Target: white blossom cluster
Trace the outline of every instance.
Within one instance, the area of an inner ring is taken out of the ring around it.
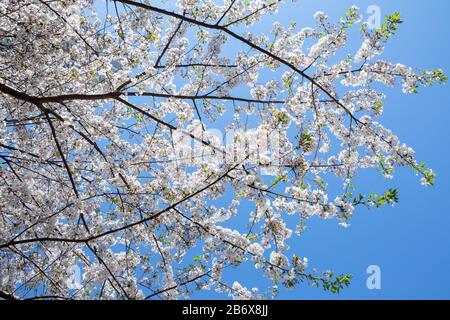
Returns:
[[[345,227],[358,206],[378,206],[397,202],[395,190],[379,195],[355,196],[352,181],[361,169],[379,170],[385,178],[392,178],[397,167],[409,166],[425,186],[433,184],[436,174],[414,158],[414,151],[381,124],[385,95],[370,84],[400,85],[405,93],[416,93],[419,87],[447,80],[441,70],[423,71],[378,59],[401,20],[394,14],[375,32],[363,27],[361,48],[336,63],[336,52],[345,50],[350,29],[362,21],[358,8],[352,6],[338,23],[331,22],[324,12],[316,13],[314,26],[300,29],[294,24],[275,23],[270,34],[253,34],[250,27],[268,14],[276,14],[282,0],[176,1],[176,8],[166,9],[164,2],[123,0],[105,2],[89,0],[0,0],[0,298],[109,299],[174,299],[191,296],[194,290],[216,290],[237,299],[257,299],[275,296],[281,285],[290,288],[301,282],[321,285],[327,290],[337,291],[349,281],[308,270],[308,259],[293,254],[290,246],[303,231],[308,218],[334,219]],[[244,264],[250,264],[273,284],[268,290],[248,289],[238,282],[227,283],[225,273]],[[219,126],[235,133],[227,145],[208,129]],[[336,180],[341,187],[330,188]]]

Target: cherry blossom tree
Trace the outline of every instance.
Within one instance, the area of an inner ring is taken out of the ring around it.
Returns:
[[[357,7],[351,7],[339,21],[331,21],[323,12],[316,13],[314,26],[300,29],[294,24],[274,23],[270,34],[255,34],[252,27],[266,16],[276,14],[283,1],[271,0],[179,0],[173,3],[132,0],[0,0],[0,299],[173,299],[190,296],[195,290],[213,290],[236,299],[274,298],[281,286],[312,285],[336,293],[349,284],[351,275],[310,270],[307,259],[289,247],[302,233],[309,217],[333,219],[345,227],[357,207],[377,207],[398,202],[398,189],[358,196],[352,182],[357,173],[364,169],[378,170],[385,178],[392,178],[395,168],[409,166],[424,185],[433,185],[436,174],[414,158],[414,151],[379,122],[383,109],[383,86],[398,86],[407,94],[417,93],[420,87],[447,81],[442,70],[420,70],[380,59],[384,48],[402,22],[399,13],[391,14],[375,31],[367,27]],[[257,272],[268,280],[268,288],[248,289],[245,283],[226,280],[225,272],[251,263]],[[350,53],[345,44],[360,29],[361,47]],[[234,133],[225,143],[211,130],[214,126]]]

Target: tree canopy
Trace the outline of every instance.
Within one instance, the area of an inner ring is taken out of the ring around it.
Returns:
[[[403,22],[399,13],[389,14],[377,29],[369,28],[354,5],[336,22],[317,11],[313,27],[299,28],[296,23],[275,23],[268,34],[252,32],[267,15],[275,15],[283,1],[271,0],[179,0],[174,4],[127,0],[104,1],[82,0],[0,0],[0,298],[111,299],[173,299],[190,296],[194,290],[215,290],[236,299],[275,298],[280,286],[293,287],[303,282],[337,293],[350,283],[351,275],[310,270],[307,258],[289,249],[289,241],[297,241],[310,217],[336,220],[345,228],[358,206],[377,207],[398,202],[398,189],[363,195],[359,194],[351,182],[360,170],[378,170],[385,178],[393,178],[395,168],[408,166],[426,186],[434,184],[435,173],[414,157],[414,151],[380,123],[384,105],[383,86],[397,86],[407,94],[415,94],[422,87],[447,81],[442,70],[421,70],[381,59],[383,50]],[[269,288],[247,288],[245,283],[225,280],[225,272],[251,262],[258,273],[270,280]],[[348,40],[358,32],[361,38],[360,48],[354,52],[347,48]]]

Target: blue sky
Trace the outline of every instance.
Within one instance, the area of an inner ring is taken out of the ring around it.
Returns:
[[[450,118],[449,100],[450,94],[448,85],[422,89],[419,95],[404,95],[399,87],[383,89],[387,96],[382,123],[396,133],[401,140],[414,148],[418,160],[426,162],[438,175],[437,184],[431,188],[422,188],[418,178],[408,168],[397,170],[394,180],[386,180],[373,172],[361,172],[354,183],[364,192],[380,192],[391,187],[400,189],[400,203],[394,207],[387,207],[376,210],[358,209],[351,222],[351,228],[341,228],[336,221],[309,220],[306,231],[300,238],[296,237],[291,242],[291,247],[302,256],[308,256],[311,266],[321,270],[330,269],[337,273],[350,273],[354,276],[351,286],[343,291],[338,296],[304,285],[288,291],[282,289],[278,299],[450,299],[450,205],[448,199],[450,195],[450,167],[448,162],[450,129],[447,125]],[[399,11],[405,21],[400,30],[387,46],[382,59],[424,69],[442,68],[447,74],[450,70],[449,55],[450,45],[448,41],[450,2],[441,0],[415,1],[405,0],[381,1],[301,0],[296,3],[284,5],[276,17],[269,17],[253,31],[269,31],[273,22],[277,20],[286,24],[294,19],[300,27],[313,25],[312,15],[318,10],[323,11],[336,21],[353,4],[359,6],[364,14],[370,5],[380,6],[382,16]],[[250,265],[242,268],[228,271],[227,278],[236,279],[250,288],[267,284]],[[369,265],[378,265],[381,269],[381,290],[369,290],[366,285],[367,275],[366,270]],[[194,298],[221,298],[212,292],[194,294]],[[361,39],[354,36],[350,42],[350,47],[359,45]]]

